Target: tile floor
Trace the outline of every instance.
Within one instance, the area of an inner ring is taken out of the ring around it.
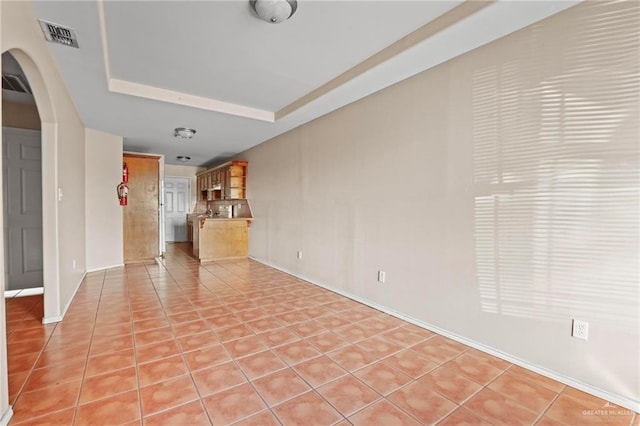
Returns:
[[[250,260],[229,261],[200,266],[188,253],[184,244],[174,244],[162,265],[140,265],[88,274],[62,323],[41,326],[42,296],[7,299],[7,315],[10,397],[15,414],[10,424],[109,425],[313,425],[487,424],[530,425],[639,424],[638,415],[383,313]]]

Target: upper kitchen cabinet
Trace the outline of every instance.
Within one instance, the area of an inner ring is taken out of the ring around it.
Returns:
[[[233,161],[225,171],[224,199],[242,199],[246,198],[246,183],[248,162],[244,161]]]
[[[246,198],[246,186],[248,161],[231,161],[197,174],[197,186],[200,190],[199,195],[199,201],[206,201],[242,199]]]

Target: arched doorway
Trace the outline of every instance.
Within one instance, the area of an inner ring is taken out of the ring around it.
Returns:
[[[56,169],[57,135],[57,122],[50,96],[40,69],[28,54],[19,49],[8,49],[6,53],[10,53],[24,73],[33,94],[40,118],[41,136],[41,147],[40,154],[41,158],[42,244],[42,282],[44,290],[44,305],[42,322],[51,322],[60,320],[59,274],[58,257],[57,253],[58,241],[57,229],[58,225],[58,207],[56,203],[57,174]],[[1,277],[0,294],[1,313],[3,317],[0,321],[0,337],[2,365],[0,365],[0,424],[11,415],[11,406],[7,408],[9,389],[9,379],[7,365],[7,349],[4,286],[4,273],[0,273]],[[4,256],[0,256],[0,272],[6,268]],[[0,228],[0,234],[4,244],[5,236],[4,229]]]
[[[55,172],[56,132],[57,122],[52,105],[49,92],[46,87],[41,73],[37,66],[30,56],[20,49],[9,49],[6,53],[11,54],[24,73],[34,97],[41,123],[41,127],[42,205],[42,277],[44,292],[44,313],[43,322],[51,322],[59,320],[60,308],[58,283],[57,240],[57,210],[56,199],[57,177]],[[3,257],[0,261],[6,267]],[[3,234],[3,238],[7,238],[7,236]]]
[[[3,114],[2,127],[2,154],[5,284],[5,290],[9,297],[19,297],[41,293],[43,285],[42,230],[42,195],[41,122],[33,95],[27,79],[20,66],[9,51],[2,54],[2,110]]]

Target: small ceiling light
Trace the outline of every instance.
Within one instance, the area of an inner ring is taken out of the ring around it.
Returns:
[[[189,156],[185,156],[179,155],[181,156],[177,156],[177,160],[178,160],[184,163],[189,161],[192,158]]]
[[[250,0],[250,3],[253,9],[260,18],[271,23],[280,23],[285,21],[291,17],[295,12],[297,8],[297,0]]]
[[[196,130],[189,128],[179,127],[181,128],[176,128],[175,131],[174,136],[177,137],[184,139],[192,139],[196,132]]]

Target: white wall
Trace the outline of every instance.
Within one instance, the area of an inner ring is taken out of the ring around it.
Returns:
[[[197,201],[196,184],[196,174],[206,169],[202,167],[191,166],[175,165],[165,164],[164,173],[164,177],[186,177],[190,178],[190,188],[191,206],[190,211],[194,210]]]
[[[123,265],[123,221],[122,208],[116,195],[116,186],[121,182],[122,174],[122,164],[123,138],[91,129],[86,129],[86,153],[85,157],[86,183],[86,255],[88,271]]]
[[[546,371],[637,408],[640,401],[640,311],[638,278],[639,156],[639,113],[638,3],[587,2],[380,92],[245,152],[241,157],[249,161],[248,195],[255,218],[250,231],[250,254],[256,258],[478,344]],[[570,337],[572,317],[590,322],[588,342]],[[376,282],[378,269],[386,271],[386,284]],[[296,250],[303,250],[303,259],[296,259]]]

